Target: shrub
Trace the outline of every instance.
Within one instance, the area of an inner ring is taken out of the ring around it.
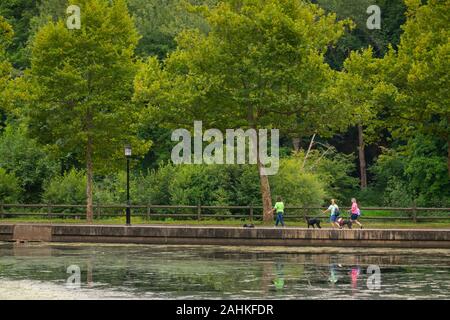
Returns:
[[[298,158],[294,157],[291,158],[281,159],[280,166],[278,174],[270,177],[273,199],[278,195],[282,196],[283,200],[287,205],[304,206],[319,206],[322,204],[326,194],[323,183],[318,175],[300,169],[300,163]]]
[[[144,204],[150,203],[153,204],[164,204],[166,205],[171,203],[171,196],[169,190],[169,185],[174,176],[175,171],[175,167],[170,163],[166,165],[161,164],[158,170],[149,170],[146,175],[140,175],[136,177],[133,189],[133,197],[137,203]]]
[[[59,164],[55,161],[49,158],[47,152],[33,139],[27,138],[25,129],[6,126],[4,133],[0,137],[0,166],[16,176],[21,188],[25,191],[23,195],[24,201],[29,202],[38,202],[41,194],[44,182],[50,178],[58,172]]]
[[[233,165],[229,168],[232,179],[234,182],[230,187],[232,194],[230,197],[234,204],[243,206],[252,205],[257,206],[261,205],[261,199],[260,184],[257,167],[254,165]]]
[[[8,174],[4,168],[0,168],[0,202],[7,203],[15,203],[19,202],[22,190],[19,183],[18,179],[12,174]]]
[[[45,184],[43,196],[43,200],[47,203],[56,204],[86,204],[86,177],[84,171],[79,171],[72,169],[63,176],[55,176]]]
[[[224,165],[179,165],[176,169],[169,184],[168,188],[172,204],[181,204],[194,205],[200,202],[202,205],[225,205],[230,203],[229,199],[230,191],[229,175]]]

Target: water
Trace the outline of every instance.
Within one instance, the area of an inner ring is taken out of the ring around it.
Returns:
[[[74,244],[22,244],[0,243],[0,299],[243,299],[450,299],[450,250],[364,249],[253,247],[197,246],[122,245]],[[379,266],[380,273],[379,277],[366,273],[369,265]],[[67,273],[69,266],[80,269],[79,283],[75,275]]]

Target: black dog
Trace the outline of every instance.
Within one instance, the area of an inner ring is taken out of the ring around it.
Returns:
[[[254,228],[255,227],[254,224],[244,224],[243,227],[246,228]]]
[[[311,225],[314,229],[316,225],[319,228],[321,228],[320,224],[320,220],[315,218],[311,218],[305,217],[308,227],[308,229]]]
[[[342,228],[343,228],[345,224],[348,228],[348,229],[352,229],[352,221],[350,220],[346,220],[342,218],[338,218],[338,220],[337,221],[341,229]]]

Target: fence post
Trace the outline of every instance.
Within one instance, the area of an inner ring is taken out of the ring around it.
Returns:
[[[201,206],[200,201],[197,206],[197,220],[200,221],[201,219]]]
[[[101,215],[101,209],[100,204],[101,203],[97,202],[97,219],[99,219]]]
[[[417,209],[416,202],[415,200],[413,201],[412,216],[413,222],[416,223],[417,221]]]
[[[253,222],[253,206],[251,203],[250,208],[250,222]]]
[[[0,218],[3,219],[4,218],[3,205],[3,201],[1,201],[0,204]]]
[[[147,207],[147,220],[151,219],[150,218],[151,210],[151,202],[148,202]]]
[[[49,202],[47,205],[47,214],[49,219],[51,219],[51,215],[52,211],[51,209],[51,205]]]

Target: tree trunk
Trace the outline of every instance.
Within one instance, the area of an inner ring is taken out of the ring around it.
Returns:
[[[363,133],[363,128],[361,124],[359,124],[358,127],[358,139],[359,143],[358,150],[359,154],[360,174],[360,184],[361,190],[367,188],[367,173],[366,166],[365,151],[365,147]]]
[[[300,141],[301,141],[299,137],[295,137],[291,139],[293,140],[292,141],[293,147],[295,152],[298,152],[300,149]]]
[[[92,189],[93,183],[93,174],[92,151],[92,139],[90,135],[89,135],[87,140],[86,157],[87,180],[86,189],[87,203],[86,214],[87,222],[92,224],[93,220],[93,193]]]
[[[254,110],[252,106],[248,106],[248,120],[251,127],[253,129],[256,131],[256,149],[257,153],[256,157],[257,161],[258,172],[260,183],[260,187],[262,199],[263,207],[263,223],[273,223],[273,213],[271,212],[272,206],[271,194],[269,181],[267,175],[264,175],[262,171],[263,165],[260,160],[260,150],[259,145],[260,141],[256,123],[254,115]]]
[[[273,221],[273,213],[271,212],[272,206],[271,194],[269,181],[267,175],[263,175],[261,171],[262,167],[263,167],[259,160],[259,155],[258,158],[258,171],[260,180],[260,184],[263,206],[263,222],[266,223],[272,223]]]
[[[269,181],[268,176],[263,174],[263,165],[260,160],[260,150],[259,145],[260,141],[258,132],[256,131],[257,140],[256,138],[257,146],[257,162],[258,172],[260,183],[260,187],[262,199],[263,207],[263,223],[273,223],[273,213],[271,212],[272,206],[271,194]],[[256,125],[253,128],[255,129]]]

